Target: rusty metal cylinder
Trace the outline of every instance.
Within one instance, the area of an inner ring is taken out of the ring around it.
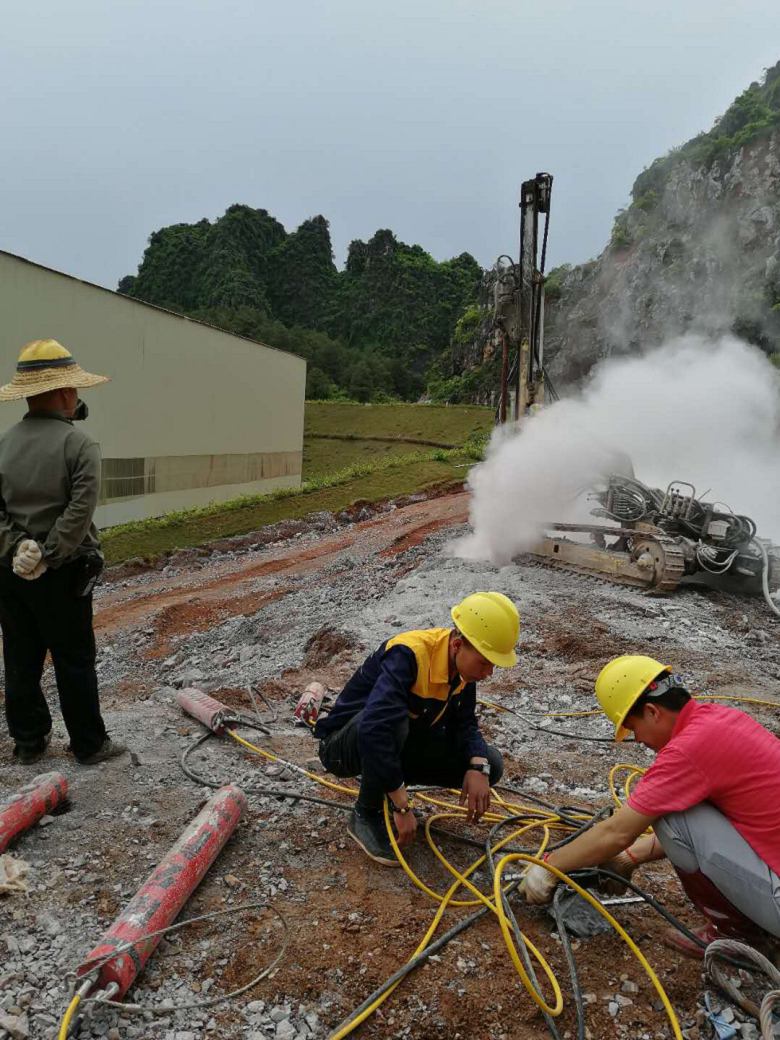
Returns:
[[[96,988],[102,990],[113,982],[117,987],[114,999],[121,1000],[161,940],[162,934],[144,940],[146,934],[168,927],[173,922],[204,876],[235,829],[247,804],[245,795],[237,786],[229,785],[218,790],[188,826],[175,844],[124,909],[100,942],[87,956],[78,970],[78,976],[84,976],[98,962],[126,943],[133,943],[131,948],[108,961],[100,968]]]
[[[68,784],[66,779],[60,772],[49,772],[35,777],[28,783],[16,791],[4,796],[0,797],[0,853],[3,853],[13,840],[22,833],[33,826],[44,816],[66,801],[68,794]]]
[[[195,687],[189,687],[176,692],[176,700],[180,707],[189,714],[215,733],[220,734],[224,732],[223,717],[232,714],[228,707]]]

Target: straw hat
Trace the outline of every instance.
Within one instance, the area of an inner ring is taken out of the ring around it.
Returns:
[[[96,386],[109,381],[109,377],[88,373],[78,365],[68,350],[53,338],[28,342],[20,351],[16,372],[11,382],[0,387],[0,401],[10,401],[38,395],[49,391],[67,388],[83,389]]]

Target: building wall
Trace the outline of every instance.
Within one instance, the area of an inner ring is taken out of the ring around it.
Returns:
[[[10,381],[20,347],[30,340],[53,337],[65,345],[83,368],[112,377],[110,383],[82,392],[91,410],[86,429],[100,442],[104,460],[102,501],[95,520],[100,527],[251,493],[298,485],[301,477],[305,375],[305,360],[150,306],[5,253],[0,253],[0,380]],[[25,412],[25,403],[0,403],[0,430],[6,429]]]

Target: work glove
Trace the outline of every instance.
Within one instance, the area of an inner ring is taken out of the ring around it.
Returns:
[[[598,865],[626,879],[630,880],[637,865],[625,852],[621,852],[611,859]],[[626,886],[615,880],[600,877],[598,884],[601,891],[610,896],[620,896],[626,892]]]
[[[24,539],[18,545],[12,561],[12,569],[17,576],[28,577],[42,563],[42,550],[39,544],[31,539]],[[44,570],[47,568],[44,563]]]
[[[30,581],[38,579],[48,568],[46,562],[42,561],[36,565],[32,571],[25,573],[18,573],[17,577]]]
[[[523,879],[520,890],[527,902],[533,905],[544,905],[550,902],[559,879],[550,871],[539,865],[532,865]]]

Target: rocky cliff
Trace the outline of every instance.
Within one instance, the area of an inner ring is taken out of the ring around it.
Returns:
[[[780,352],[780,62],[758,83],[752,84],[710,130],[655,162],[635,180],[630,207],[618,213],[609,244],[597,260],[577,267],[558,268],[550,274],[547,287],[546,354],[552,376],[562,383],[578,382],[601,357],[648,348],[686,330],[713,333],[734,331],[770,354]]]

